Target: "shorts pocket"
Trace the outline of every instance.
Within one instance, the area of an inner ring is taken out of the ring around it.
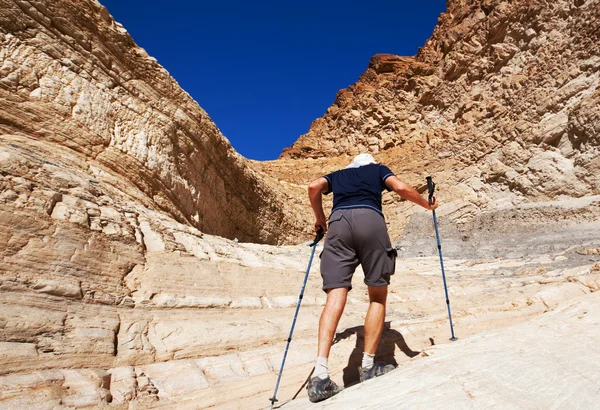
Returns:
[[[385,272],[390,274],[388,275],[393,275],[395,272],[396,261],[397,255],[397,251],[398,250],[393,247],[387,247],[386,250],[387,256],[386,261]]]
[[[328,223],[328,227],[331,223],[341,220],[343,216],[342,212],[333,212],[335,213],[331,214],[329,219],[327,223]]]

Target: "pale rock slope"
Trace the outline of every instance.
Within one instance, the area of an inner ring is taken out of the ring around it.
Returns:
[[[144,268],[136,268],[123,279],[132,296],[123,296],[123,303],[109,304],[59,294],[56,288],[27,289],[32,282],[15,280],[12,288],[3,288],[3,323],[12,336],[1,344],[0,408],[103,408],[256,409],[269,406],[310,250],[307,246],[273,248],[262,245],[243,245],[205,235],[202,239],[189,235],[185,252],[150,251]],[[600,241],[527,258],[445,259],[455,331],[460,340],[448,347],[450,336],[437,255],[404,258],[398,264],[390,290],[387,322],[377,359],[402,365],[398,373],[415,372],[404,385],[419,399],[432,393],[426,382],[434,371],[444,390],[468,402],[460,383],[482,379],[471,398],[474,408],[485,399],[511,404],[496,397],[483,397],[491,387],[489,362],[497,358],[500,375],[515,374],[526,364],[517,360],[532,360],[527,374],[541,373],[526,386],[557,388],[567,381],[550,378],[557,359],[572,383],[580,383],[595,366],[593,342],[598,342],[597,292],[600,287]],[[316,347],[316,325],[324,300],[317,266],[312,267],[278,395],[279,403],[285,409],[296,396],[306,405],[304,383],[312,369]],[[361,359],[363,338],[362,319],[368,304],[367,293],[359,271],[338,331],[330,360],[332,378],[351,387],[358,379],[357,367]],[[554,315],[566,304],[581,304],[587,312],[577,312],[585,321]],[[548,403],[543,391],[531,390],[530,403]],[[551,322],[562,331],[560,339],[545,327]],[[442,401],[430,397],[425,403],[440,408]],[[452,363],[461,357],[464,362],[452,374]],[[173,225],[171,231],[188,236],[179,225]],[[395,400],[391,390],[388,396],[380,395],[388,404]],[[597,399],[585,384],[580,387],[588,396]],[[545,354],[550,358],[545,363],[533,362]],[[512,380],[507,376],[503,382],[508,390]],[[510,325],[522,326],[514,329],[501,330]],[[377,386],[378,380],[360,389]]]
[[[538,317],[520,324],[466,338],[447,345],[425,349],[420,358],[378,379],[350,388],[327,401],[312,405],[307,399],[284,405],[283,409],[327,408],[378,409],[432,409],[451,408],[462,409],[507,408],[522,409],[535,408],[594,409],[599,398],[600,352],[597,348],[600,338],[600,293],[589,296],[573,299]]]

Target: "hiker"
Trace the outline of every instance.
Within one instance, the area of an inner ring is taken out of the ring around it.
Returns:
[[[347,167],[312,181],[308,187],[309,199],[316,218],[315,231],[328,232],[321,257],[321,275],[323,279],[323,289],[327,294],[326,303],[319,321],[318,352],[314,373],[307,386],[310,402],[316,402],[327,399],[344,389],[330,379],[328,372],[328,359],[336,329],[344,309],[348,293],[352,288],[351,279],[356,268],[360,263],[364,272],[370,302],[364,324],[364,348],[362,364],[359,368],[360,382],[385,374],[396,367],[373,362],[384,325],[387,291],[391,276],[395,269],[396,249],[392,247],[382,211],[382,190],[386,189],[429,210],[435,210],[438,205],[433,197],[431,206],[415,189],[398,179],[388,167],[377,163],[370,154],[359,154]],[[333,209],[327,223],[322,205],[322,196],[333,192]]]

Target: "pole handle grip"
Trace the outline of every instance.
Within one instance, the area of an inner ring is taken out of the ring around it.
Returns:
[[[309,245],[312,247],[316,245],[324,236],[324,233],[322,228],[319,228],[317,232],[314,241]]]
[[[433,203],[433,199],[435,188],[435,184],[433,181],[431,176],[427,176],[426,179],[428,187],[428,194],[429,192],[428,203],[431,205]]]

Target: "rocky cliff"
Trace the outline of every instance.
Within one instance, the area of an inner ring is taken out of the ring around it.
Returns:
[[[246,241],[279,243],[295,235],[286,199],[254,171],[247,161],[236,153],[208,116],[159,64],[136,45],[123,27],[114,21],[106,9],[94,0],[81,3],[8,0],[1,2],[0,30],[0,131],[3,145],[2,170],[3,203],[28,211],[57,216],[60,210],[69,209],[59,218],[75,220],[95,231],[105,230],[106,218],[99,213],[98,206],[113,207],[110,234],[137,229],[135,224],[120,223],[133,218],[125,205],[116,207],[115,201],[138,203],[150,209],[164,212],[179,222],[195,227],[203,232]]]
[[[323,117],[315,120],[308,132],[282,154],[282,158],[321,158],[368,151],[375,153],[408,179],[422,184],[425,172],[431,173],[455,192],[445,199],[463,198],[469,201],[472,214],[527,202],[598,194],[600,190],[599,136],[600,130],[600,2],[593,0],[531,1],[449,1],[432,36],[414,57],[375,55],[359,80],[347,89],[339,91],[334,103]]]

